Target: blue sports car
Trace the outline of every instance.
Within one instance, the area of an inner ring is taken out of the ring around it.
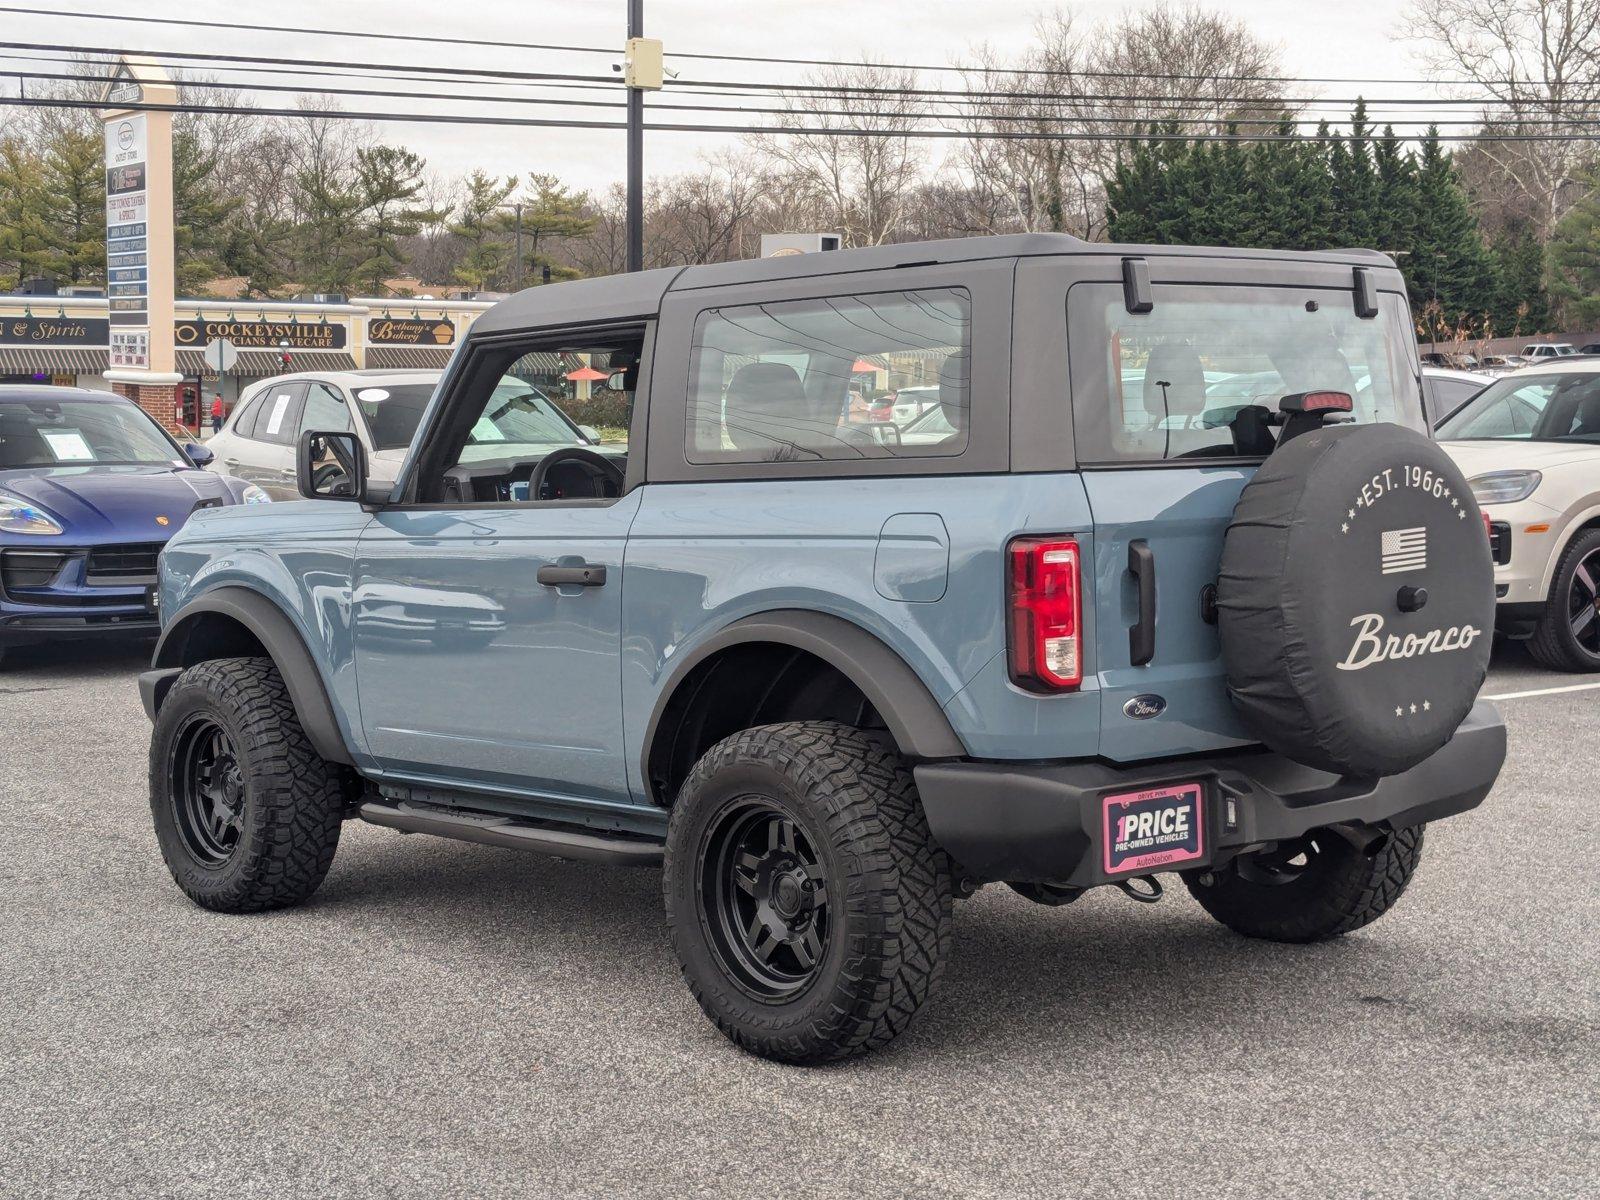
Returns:
[[[155,633],[158,623],[147,593],[157,577],[157,558],[166,542],[196,509],[268,501],[256,486],[201,469],[213,455],[198,443],[182,446],[136,405],[112,394],[72,388],[0,385],[0,655],[17,643],[112,634]]]

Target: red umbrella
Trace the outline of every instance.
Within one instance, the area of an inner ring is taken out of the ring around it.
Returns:
[[[584,366],[566,374],[565,379],[572,381],[600,381],[610,378],[607,373],[588,366]]]
[[[854,363],[851,369],[853,373],[875,372],[886,369],[876,364],[875,364],[864,359],[857,359]]]

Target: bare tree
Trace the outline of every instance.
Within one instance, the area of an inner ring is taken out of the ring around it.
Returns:
[[[1480,158],[1510,183],[1513,195],[1520,194],[1524,216],[1532,219],[1543,241],[1584,190],[1578,181],[1597,161],[1592,143],[1577,135],[1591,133],[1600,111],[1600,0],[1413,0],[1406,16],[1406,32],[1418,42],[1420,59],[1439,77],[1493,98],[1483,111],[1485,133],[1532,133],[1557,135],[1548,141],[1474,143],[1466,158]]]
[[[921,174],[924,156],[920,143],[902,134],[916,126],[925,106],[919,98],[906,92],[917,87],[916,73],[863,62],[860,66],[823,68],[806,79],[808,89],[781,93],[787,113],[774,121],[779,128],[822,129],[824,133],[756,135],[750,144],[777,178],[776,183],[809,208],[816,226],[841,232],[848,246],[876,245],[894,240]],[[883,135],[864,136],[847,131],[858,129],[888,131]]]
[[[1278,49],[1254,36],[1241,21],[1193,6],[1163,6],[1126,14],[1114,22],[1084,31],[1067,10],[1055,9],[1037,18],[1034,47],[1014,63],[980,51],[975,71],[968,73],[967,128],[961,158],[977,189],[990,195],[985,209],[999,226],[974,232],[999,232],[1006,228],[1071,232],[1092,240],[1104,233],[1104,183],[1128,134],[1161,124],[1188,135],[1275,124],[1287,110],[1277,78],[1282,72]],[[996,134],[1027,133],[1028,139],[1007,141]]]
[[[753,221],[759,210],[765,182],[752,155],[732,153],[712,157],[701,171],[676,176],[661,182],[653,189],[655,204],[648,226],[653,226],[659,253],[666,262],[688,264],[724,261],[748,256],[755,250]]]

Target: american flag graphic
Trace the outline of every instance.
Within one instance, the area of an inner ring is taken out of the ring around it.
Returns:
[[[1418,527],[1404,530],[1384,531],[1381,536],[1381,551],[1382,573],[1389,574],[1422,569],[1426,568],[1426,527]]]

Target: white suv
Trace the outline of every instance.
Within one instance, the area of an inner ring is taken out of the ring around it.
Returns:
[[[1521,352],[1522,356],[1530,360],[1538,361],[1575,355],[1577,351],[1570,343],[1537,343],[1526,345]]]
[[[1530,651],[1546,666],[1569,671],[1600,671],[1600,360],[1562,357],[1501,376],[1438,427],[1436,436],[1464,472],[1489,522],[1496,566],[1497,630],[1507,636],[1529,638]]]

